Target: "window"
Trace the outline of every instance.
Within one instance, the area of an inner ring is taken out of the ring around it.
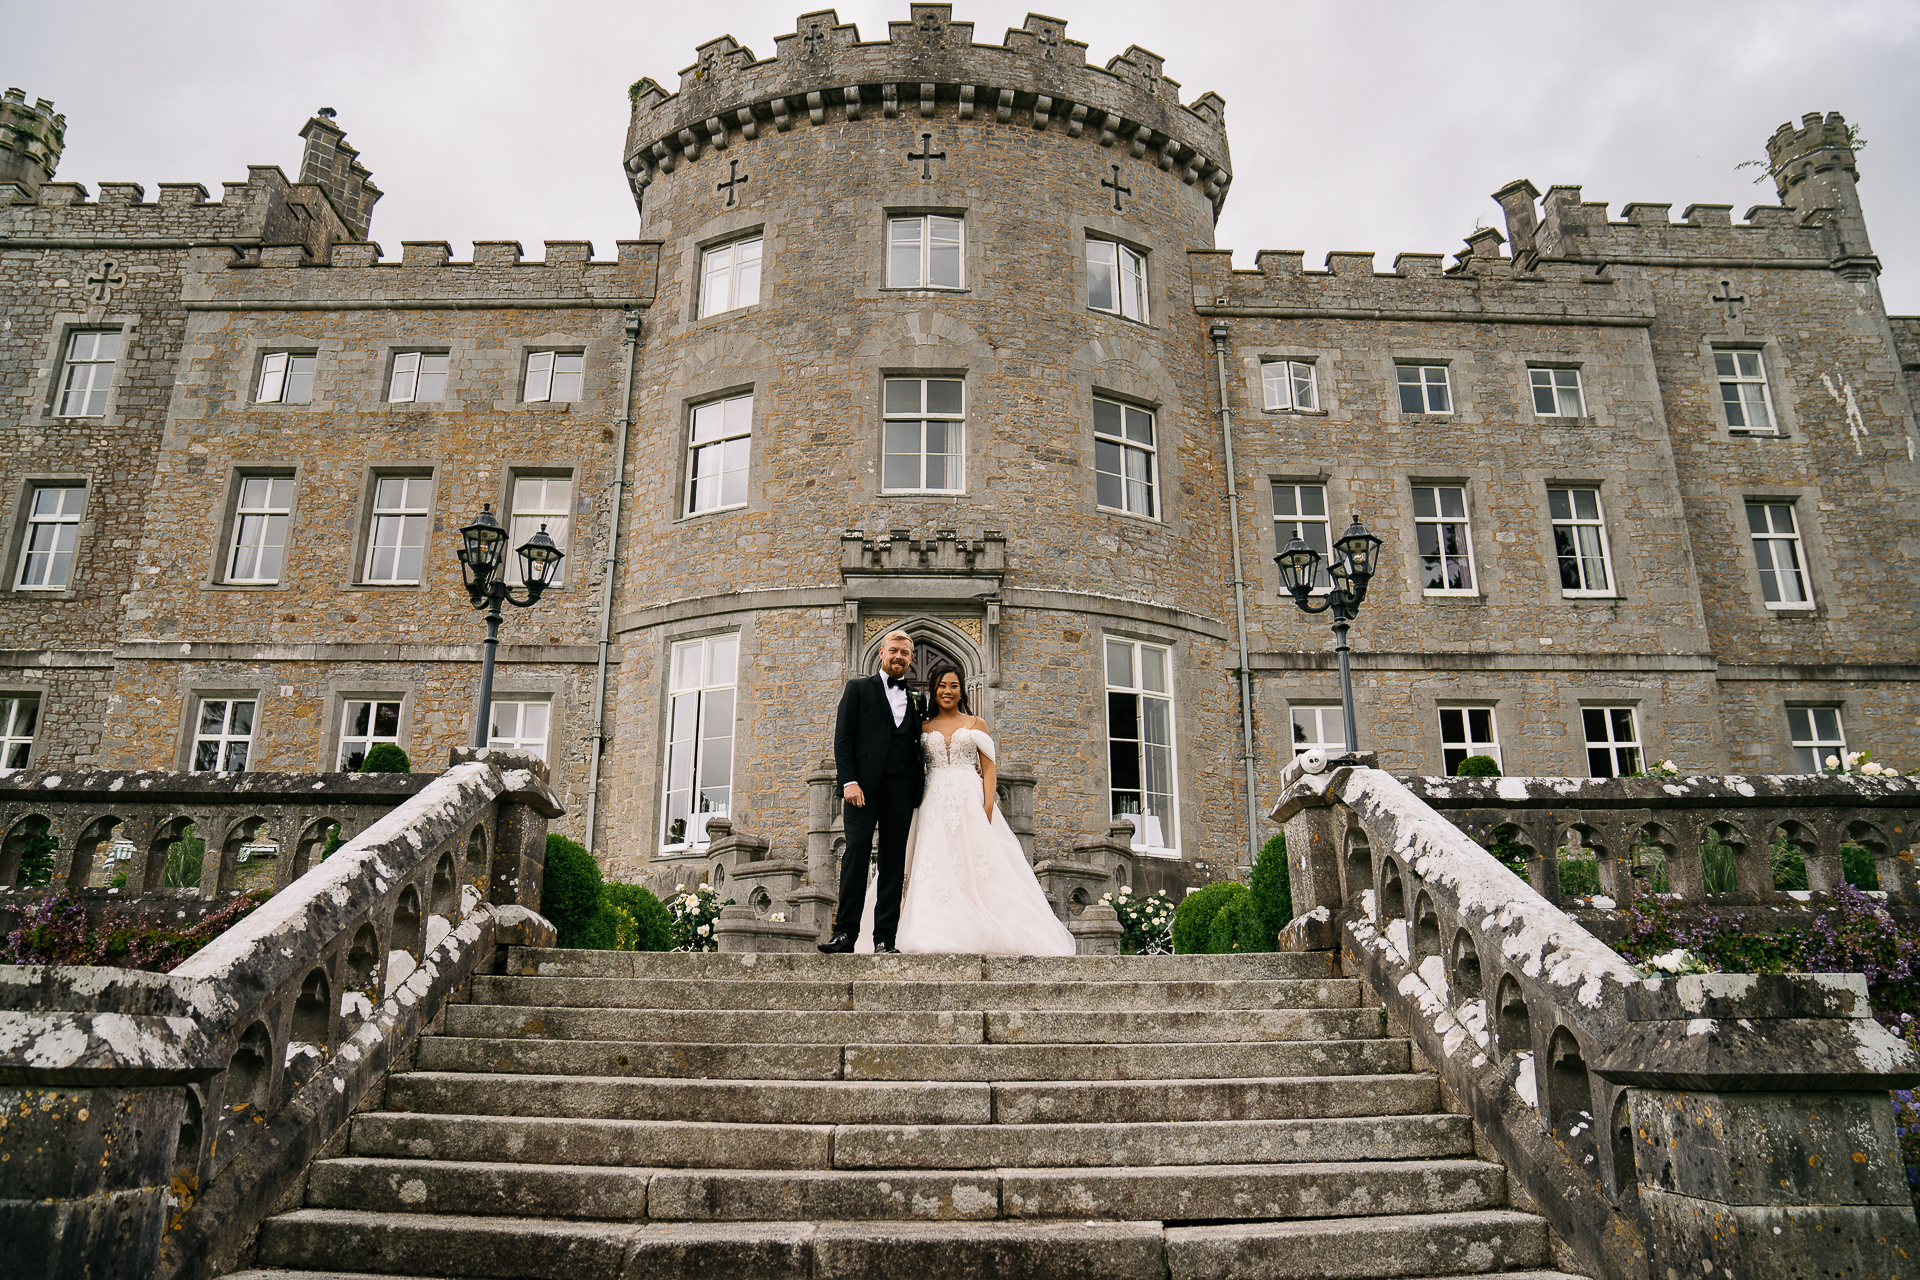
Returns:
[[[1420,556],[1422,588],[1426,594],[1476,594],[1470,531],[1464,486],[1414,486],[1413,495],[1418,552]]]
[[[74,333],[70,338],[59,397],[58,417],[100,417],[105,415],[111,381],[121,342],[120,331]]]
[[[1412,414],[1447,414],[1452,412],[1448,368],[1443,365],[1398,365],[1397,370],[1401,412]]]
[[[448,354],[416,351],[397,353],[394,358],[388,398],[390,403],[437,402],[443,399],[449,359]]]
[[[756,304],[758,300],[763,244],[762,236],[755,237],[708,249],[703,255],[699,314],[704,317]]]
[[[536,351],[528,354],[523,401],[530,403],[549,402],[576,402],[581,399],[584,355],[577,352]]]
[[[1089,297],[1090,308],[1144,323],[1148,319],[1145,257],[1129,247],[1107,240],[1089,240],[1087,246]]]
[[[383,743],[398,745],[402,704],[401,700],[351,700],[344,703],[336,770],[344,772],[357,771],[373,746]]]
[[[247,768],[255,722],[256,702],[251,699],[225,699],[201,698],[190,772],[239,772]]]
[[[1498,765],[1501,761],[1493,708],[1443,708],[1439,710],[1444,776],[1455,776],[1460,764],[1469,756],[1482,755],[1491,757]]]
[[[241,478],[235,500],[232,543],[224,581],[231,583],[274,583],[279,581],[283,568],[287,529],[294,490],[293,477],[246,476]]]
[[[1758,351],[1716,350],[1714,356],[1726,422],[1731,431],[1753,434],[1772,434],[1776,431],[1762,355]]]
[[[662,845],[669,847],[705,846],[708,842],[707,820],[729,814],[738,635],[730,634],[673,644],[670,659],[670,703]]]
[[[0,775],[26,768],[31,754],[41,700],[37,694],[11,694],[0,696]]]
[[[367,553],[364,582],[399,585],[414,584],[420,580],[430,510],[433,481],[430,477],[383,476],[376,479],[372,522]]]
[[[751,394],[708,403],[693,408],[691,419],[686,508],[687,515],[746,504],[753,401]]]
[[[890,218],[889,224],[888,286],[894,288],[933,288],[960,289],[963,282],[962,252],[964,231],[962,219],[935,215]]]
[[[1842,763],[1845,758],[1846,746],[1839,708],[1830,706],[1790,706],[1786,708],[1790,734],[1798,772],[1809,774],[1821,772],[1829,758]]]
[[[1343,712],[1339,705],[1293,706],[1290,711],[1294,756],[1316,748],[1321,749],[1330,759],[1346,754]]]
[[[1149,411],[1096,397],[1094,407],[1098,506],[1156,519],[1157,452],[1154,415]]]
[[[1546,368],[1537,367],[1529,369],[1536,416],[1584,417],[1586,413],[1579,369],[1569,368]]]
[[[271,352],[263,357],[259,382],[255,398],[257,403],[309,404],[317,359],[316,355],[285,352]]]
[[[569,548],[572,481],[570,476],[535,476],[515,475],[512,480],[510,495],[510,523],[505,572],[507,581],[513,585],[524,585],[523,565],[516,550],[543,529],[563,553]],[[564,560],[551,586],[559,586],[566,569]]]
[[[1170,678],[1170,651],[1159,646],[1110,638],[1105,642],[1111,809],[1114,821],[1130,820],[1135,828],[1133,847],[1150,852],[1173,855],[1179,846],[1174,799],[1174,708]]]
[[[1316,567],[1314,591],[1330,590],[1331,578],[1329,573],[1330,537],[1325,487],[1317,484],[1273,483],[1272,490],[1275,525],[1276,554],[1297,537],[1322,556]]]
[[[1563,593],[1567,595],[1604,596],[1614,594],[1609,552],[1602,516],[1599,492],[1594,489],[1550,489],[1548,493],[1554,545]]]
[[[964,382],[959,379],[886,378],[884,385],[884,430],[883,489],[895,492],[957,492],[963,489]]]
[[[27,494],[27,525],[16,580],[17,588],[23,590],[63,590],[70,585],[78,529],[86,490],[78,485],[29,487]]]
[[[1308,362],[1275,360],[1262,362],[1262,375],[1265,409],[1310,412],[1318,410],[1315,364]]]
[[[1637,735],[1634,712],[1631,707],[1587,707],[1582,710],[1590,776],[1600,778],[1627,776],[1642,772],[1640,744]]]
[[[496,701],[491,704],[489,738],[489,747],[527,753],[543,760],[547,759],[547,740],[550,711],[549,701]]]
[[[1804,570],[1801,545],[1792,502],[1747,502],[1746,512],[1760,578],[1764,603],[1770,609],[1800,609],[1813,607]]]

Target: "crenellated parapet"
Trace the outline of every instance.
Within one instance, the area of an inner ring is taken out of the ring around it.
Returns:
[[[423,305],[461,309],[512,309],[518,306],[609,308],[649,305],[654,293],[659,257],[657,241],[620,241],[614,260],[594,261],[592,243],[581,241],[545,241],[545,260],[523,261],[523,246],[513,241],[475,242],[470,261],[454,261],[450,244],[440,241],[403,242],[398,261],[384,263],[385,250],[374,241],[333,244],[327,257],[320,257],[298,242],[264,246],[256,256],[239,254],[224,269],[208,276],[209,297],[188,303],[194,310],[303,309],[381,309]]]
[[[341,219],[357,239],[365,239],[369,232],[373,206],[384,193],[372,183],[370,171],[358,160],[358,150],[346,143],[344,131],[335,123],[335,112],[330,108],[323,108],[303,127],[300,135],[306,143],[302,162],[301,183],[319,186],[333,204]]]
[[[9,87],[0,99],[0,185],[13,183],[30,196],[44,183],[52,180],[64,147],[65,116],[55,113],[50,100],[40,99],[30,106],[26,103],[23,89]]]
[[[1183,106],[1159,56],[1134,45],[1102,68],[1086,65],[1084,44],[1066,38],[1064,21],[1032,14],[998,46],[973,44],[973,24],[952,21],[949,4],[913,4],[908,21],[891,23],[886,41],[861,42],[856,25],[840,23],[832,9],[801,15],[795,33],[777,38],[775,57],[760,59],[726,35],[699,47],[697,62],[682,72],[679,92],[670,94],[649,78],[636,83],[624,160],[637,201],[655,177],[771,131],[780,132],[875,116],[951,117],[1040,130],[1053,129],[1151,161],[1203,191],[1218,211],[1232,178],[1221,97],[1210,92]]]

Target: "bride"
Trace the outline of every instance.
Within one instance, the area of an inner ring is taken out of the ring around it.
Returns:
[[[925,792],[916,819],[897,937],[901,952],[1015,955],[1074,955],[1076,942],[1043,895],[1016,836],[996,807],[994,744],[984,721],[970,715],[960,675],[953,667],[942,667],[933,674],[932,691],[935,714],[922,723],[922,749],[927,771]]]

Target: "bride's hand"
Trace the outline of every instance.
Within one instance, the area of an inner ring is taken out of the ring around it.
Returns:
[[[995,802],[993,798],[989,798],[984,801],[984,810],[987,821],[991,824],[995,809]]]

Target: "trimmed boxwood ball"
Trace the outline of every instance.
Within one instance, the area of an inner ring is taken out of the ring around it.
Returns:
[[[1214,918],[1229,901],[1247,892],[1246,887],[1236,882],[1227,881],[1210,884],[1187,895],[1176,908],[1173,932],[1174,949],[1177,954],[1202,954],[1208,951]]]
[[[667,907],[652,891],[643,886],[617,882],[606,882],[602,885],[601,898],[604,909],[610,914],[615,907],[625,910],[638,925],[638,933],[633,950],[640,951],[666,951],[672,949],[671,917]]]
[[[1244,950],[1242,934],[1251,934],[1252,914],[1247,893],[1232,895],[1215,914],[1209,929],[1206,951],[1211,954],[1229,954]]]
[[[1271,951],[1276,948],[1279,933],[1294,918],[1284,832],[1278,832],[1266,841],[1256,857],[1250,877],[1248,910],[1244,915],[1240,951]]]
[[[601,908],[602,876],[596,860],[584,846],[557,833],[547,835],[546,856],[540,911],[556,928],[558,946],[579,948],[595,946],[594,939],[603,931],[607,936],[601,947],[612,947],[611,915],[596,928],[595,919]]]
[[[1455,776],[1464,777],[1495,777],[1502,776],[1502,770],[1496,761],[1489,755],[1471,755],[1463,759],[1455,770]]]
[[[365,773],[407,774],[411,772],[410,758],[402,748],[393,743],[381,743],[372,747],[364,758],[359,771]]]

